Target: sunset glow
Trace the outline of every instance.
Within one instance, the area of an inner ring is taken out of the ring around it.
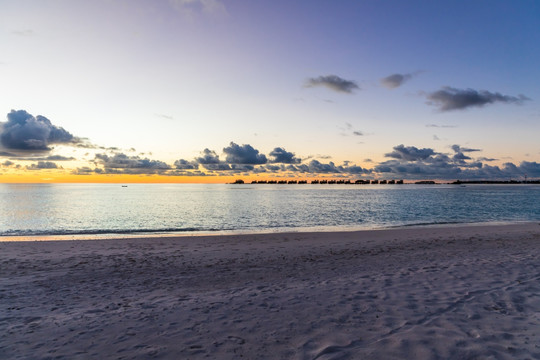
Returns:
[[[337,4],[328,1],[292,2],[285,1],[257,2],[159,0],[155,1],[6,1],[0,5],[1,39],[4,50],[0,56],[0,182],[223,183],[240,179],[246,180],[337,178],[341,179],[470,180],[540,179],[540,112],[537,80],[540,75],[540,4],[528,1],[452,2],[348,1]]]

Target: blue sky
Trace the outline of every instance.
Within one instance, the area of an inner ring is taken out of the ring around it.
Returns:
[[[139,1],[106,0],[86,1],[6,1],[0,2],[0,40],[4,50],[0,54],[0,110],[7,114],[1,125],[0,164],[3,175],[43,173],[46,179],[65,174],[104,175],[124,174],[185,177],[194,175],[293,176],[306,177],[329,176],[420,179],[540,177],[540,117],[538,81],[540,77],[540,3],[533,1],[259,1],[181,0]],[[49,134],[52,128],[63,128],[73,138],[53,139]],[[6,116],[11,110],[23,110],[27,113],[20,124]],[[280,162],[269,154],[294,153],[294,162]],[[196,160],[212,153],[213,165]],[[50,126],[39,121],[38,114],[50,120]],[[257,154],[267,156],[263,164]]]

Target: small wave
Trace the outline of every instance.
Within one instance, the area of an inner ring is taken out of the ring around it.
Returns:
[[[464,224],[467,222],[455,221],[434,221],[432,222],[423,222],[411,223],[396,225],[388,226],[388,228],[392,228],[411,227],[421,226],[440,225],[451,225],[460,224]]]
[[[195,228],[194,228],[162,228],[158,229],[99,229],[77,230],[51,230],[45,231],[23,230],[9,230],[5,232],[0,232],[0,236],[53,236],[76,235],[119,235],[142,234],[171,233],[200,232],[208,232],[227,231],[232,229]]]

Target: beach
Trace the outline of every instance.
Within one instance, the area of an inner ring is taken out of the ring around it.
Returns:
[[[85,240],[0,242],[0,358],[5,359],[203,359],[540,359],[540,223],[529,222],[518,224],[415,227],[347,232],[312,232]]]

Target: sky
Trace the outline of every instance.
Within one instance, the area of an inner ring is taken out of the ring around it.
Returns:
[[[260,180],[287,178],[310,179],[317,178],[435,180],[519,180],[540,178],[540,2],[532,0],[514,1],[487,0],[423,1],[342,0],[257,1],[237,0],[0,0],[0,182],[228,182],[235,179]]]

